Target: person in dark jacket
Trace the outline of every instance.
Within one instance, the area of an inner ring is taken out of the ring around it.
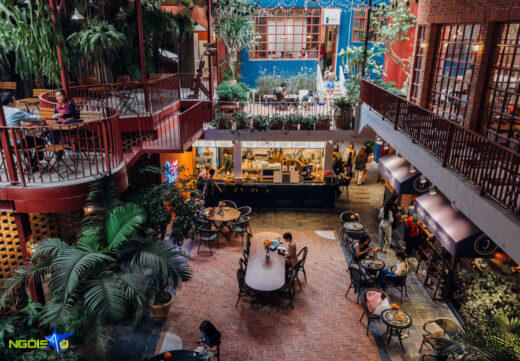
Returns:
[[[197,343],[199,346],[195,351],[207,357],[212,357],[218,354],[221,341],[221,334],[211,322],[207,320],[204,320],[199,327],[200,333],[200,339]]]

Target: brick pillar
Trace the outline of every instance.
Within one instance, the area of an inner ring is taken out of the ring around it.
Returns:
[[[434,75],[436,54],[438,50],[439,34],[440,25],[436,24],[431,24],[426,26],[424,39],[428,44],[425,53],[424,63],[421,71],[419,84],[421,84],[418,97],[420,106],[428,108],[430,104],[431,90],[434,85]]]
[[[484,107],[487,100],[486,88],[486,84],[488,77],[488,70],[494,48],[494,41],[497,24],[494,22],[490,22],[481,24],[480,38],[479,40],[483,42],[484,48],[476,55],[474,71],[468,101],[468,108],[464,125],[469,128],[476,131],[480,131],[485,123],[486,115],[484,111]]]

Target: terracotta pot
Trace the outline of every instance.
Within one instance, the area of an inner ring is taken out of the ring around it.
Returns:
[[[240,107],[239,104],[222,103],[222,104],[217,103],[216,108],[222,111],[231,112],[232,112],[241,108]]]
[[[330,130],[330,121],[323,121],[319,122],[316,122],[315,129],[318,130]]]
[[[172,303],[174,298],[172,293],[165,291],[166,294],[167,292],[170,296],[170,300],[166,303],[157,305],[152,304],[152,312],[153,318],[155,322],[162,322],[166,320],[169,312],[169,309]]]

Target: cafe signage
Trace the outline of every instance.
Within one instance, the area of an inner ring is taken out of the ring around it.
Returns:
[[[271,141],[258,141],[258,148],[274,148],[275,146],[275,142]]]
[[[225,140],[227,141],[216,141],[216,147],[228,148],[233,147],[233,142],[231,141]]]
[[[194,146],[199,147],[216,147],[216,142],[213,140],[197,140],[194,144]]]
[[[242,147],[247,148],[257,148],[258,146],[258,142],[256,141],[242,141]]]

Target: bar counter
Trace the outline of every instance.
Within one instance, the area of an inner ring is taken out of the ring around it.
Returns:
[[[313,182],[293,183],[248,182],[236,184],[232,183],[217,182],[224,192],[218,196],[219,200],[231,200],[235,202],[238,207],[246,205],[255,208],[306,208],[325,209],[334,207],[335,193],[334,185]]]

